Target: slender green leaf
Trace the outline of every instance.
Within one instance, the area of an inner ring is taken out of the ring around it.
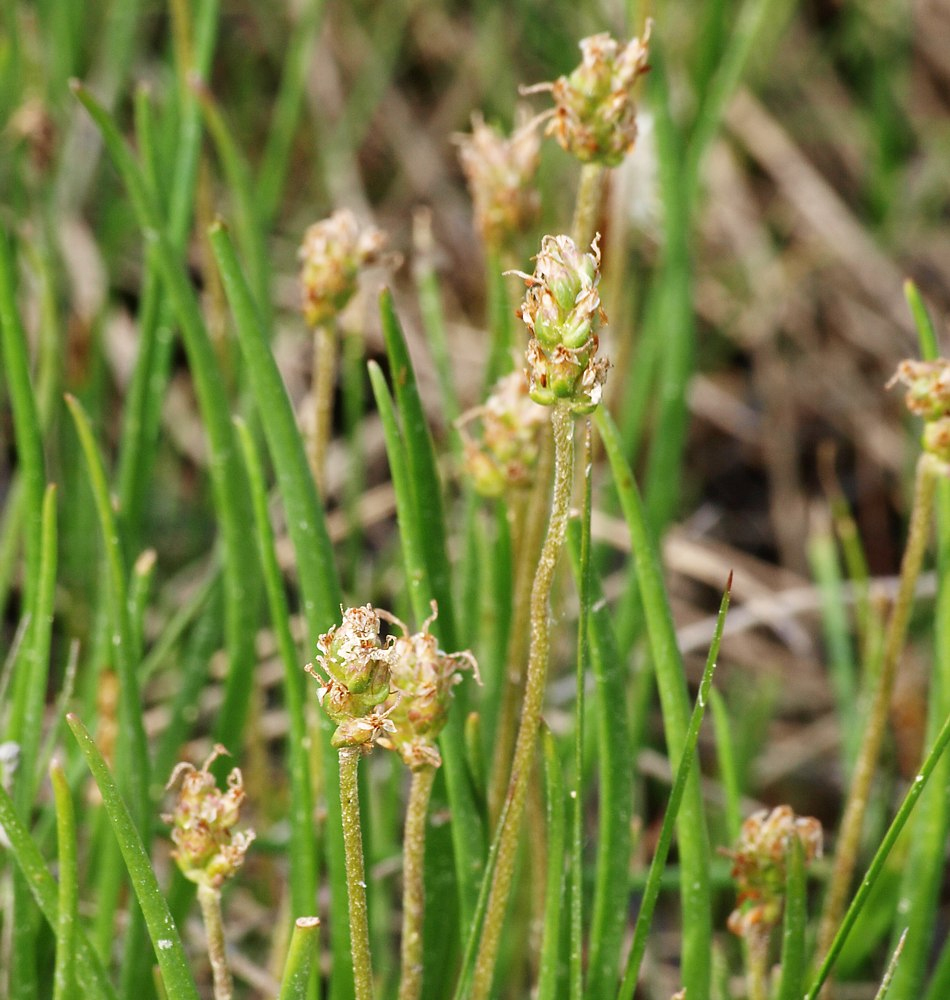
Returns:
[[[30,834],[17,815],[12,801],[0,783],[0,825],[10,845],[9,849],[46,921],[55,932],[59,925],[58,888]],[[79,929],[75,941],[75,969],[76,979],[84,997],[90,1000],[117,1000],[117,995],[106,977],[102,964],[83,932]]]
[[[78,400],[68,395],[66,400],[79,437],[97,510],[106,555],[109,618],[115,664],[119,677],[120,703],[119,750],[117,758],[121,783],[128,797],[137,829],[142,832],[147,828],[149,765],[137,676],[137,665],[134,661],[134,643],[129,613],[126,565],[115,514],[112,505],[104,466],[88,418]]]
[[[293,917],[306,917],[316,905],[317,881],[313,807],[305,714],[305,691],[298,653],[290,630],[290,617],[275,549],[275,543],[269,515],[265,485],[259,456],[248,428],[242,421],[235,421],[244,455],[251,491],[257,537],[272,622],[284,670],[284,687],[286,707],[289,719],[288,752],[290,779],[290,843],[289,872]]]
[[[777,1000],[799,1000],[803,995],[806,966],[805,940],[806,926],[806,884],[804,850],[799,836],[792,836],[788,851],[784,918],[782,944],[781,975]]]
[[[318,951],[320,920],[316,917],[297,917],[292,935],[282,978],[279,1000],[304,1000],[308,995],[309,986]]]
[[[804,1000],[815,1000],[865,903],[884,867],[890,852],[905,826],[920,796],[924,790],[950,740],[950,715],[945,720],[923,764],[911,785],[896,815],[879,846],[865,875],[838,929],[827,954],[824,959]]]
[[[50,776],[53,788],[56,813],[59,876],[58,915],[56,930],[56,950],[54,976],[54,1000],[71,1000],[75,995],[75,951],[78,915],[78,884],[75,816],[71,794],[65,773],[57,761],[50,766]]]
[[[547,726],[542,723],[541,733],[544,767],[546,811],[547,857],[547,875],[545,891],[544,922],[536,1000],[553,1000],[557,995],[558,980],[561,967],[561,913],[563,908],[565,835],[564,789],[563,777],[555,740]]]
[[[189,969],[182,942],[150,863],[148,855],[125,802],[106,763],[91,737],[77,716],[69,714],[67,721],[84,756],[99,790],[145,920],[157,960],[162,972],[169,1000],[199,1000],[199,995]]]
[[[663,870],[672,841],[675,822],[686,792],[695,752],[715,669],[731,592],[732,576],[731,572],[720,605],[715,629],[696,700],[687,730],[683,752],[678,763],[669,801],[652,861],[642,899],[623,981],[617,995],[619,1000],[631,1000],[635,990],[657,899]],[[680,841],[682,850],[683,835],[681,826]],[[684,869],[683,878],[689,878]]]
[[[660,563],[633,476],[622,454],[617,429],[605,409],[601,407],[594,412],[594,421],[603,440],[630,534],[635,568],[637,573],[661,703],[666,740],[671,758],[681,760],[686,737],[688,704],[684,667],[677,645],[674,625],[664,587]],[[691,915],[684,927],[683,958],[683,980],[687,989],[700,996],[708,995],[712,936],[709,881],[709,844],[698,778],[695,772],[687,780],[679,813],[679,846],[684,875],[682,886],[683,912]]]

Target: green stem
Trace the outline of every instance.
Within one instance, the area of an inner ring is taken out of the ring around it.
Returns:
[[[933,462],[926,453],[918,459],[914,498],[907,544],[902,561],[899,589],[888,623],[883,659],[877,679],[861,745],[855,765],[838,839],[838,844],[819,931],[817,952],[822,955],[829,950],[844,909],[859,851],[862,826],[886,728],[889,708],[900,655],[903,647],[916,586],[927,544],[933,507],[936,478]]]
[[[501,830],[496,869],[493,877],[482,936],[474,973],[471,1000],[485,1000],[490,994],[496,959],[514,872],[520,826],[535,755],[538,730],[545,691],[549,653],[549,600],[554,573],[566,532],[574,467],[573,416],[565,405],[556,405],[552,412],[552,427],[555,446],[555,476],[550,518],[532,589],[530,607],[530,645],[524,703],[506,800],[507,810]]]
[[[364,866],[357,775],[361,751],[359,747],[345,747],[339,750],[340,782],[340,794],[345,855],[346,878],[348,894],[350,934],[355,991],[355,1000],[372,1000],[373,988]]]
[[[747,956],[747,993],[749,1000],[768,1000],[767,975],[768,953],[768,931],[762,927],[754,929],[748,941]]]
[[[582,167],[572,224],[572,237],[578,249],[588,246],[594,237],[606,170],[601,164],[589,163]]]
[[[421,994],[423,975],[423,929],[425,900],[424,871],[427,811],[436,771],[435,767],[425,766],[413,772],[404,830],[403,866],[403,881],[404,887],[399,1000],[416,1000]]]
[[[511,624],[506,654],[506,669],[494,742],[493,761],[488,790],[489,821],[494,825],[501,814],[515,739],[518,716],[525,680],[522,668],[528,653],[532,583],[532,568],[541,545],[547,504],[553,451],[548,438],[542,444],[536,471],[536,480],[528,503],[527,516],[522,516],[515,521],[520,530],[514,532],[514,561],[516,568]]]
[[[325,473],[326,455],[331,435],[333,410],[333,401],[337,362],[337,331],[334,324],[321,324],[314,328],[314,346],[313,353],[312,386],[314,409],[314,423],[310,445],[310,462],[318,492],[323,496],[325,492]]]
[[[206,933],[208,954],[213,976],[214,1000],[233,1000],[233,982],[227,961],[219,890],[204,884],[200,884],[197,893]]]

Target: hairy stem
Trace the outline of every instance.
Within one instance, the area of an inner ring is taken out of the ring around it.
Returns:
[[[345,747],[339,750],[340,788],[351,945],[356,1000],[372,1000],[373,992],[365,876],[357,779],[357,770],[361,751],[359,747]]]
[[[506,800],[507,808],[500,834],[496,866],[491,886],[469,1000],[485,1000],[489,995],[514,872],[519,833],[536,750],[536,744],[545,690],[549,653],[549,599],[555,570],[566,532],[573,475],[573,417],[567,406],[559,404],[552,410],[552,426],[555,449],[555,474],[550,519],[533,584],[530,603],[530,644],[524,702]]]
[[[528,649],[533,570],[542,541],[547,505],[553,452],[548,439],[542,443],[535,479],[527,511],[515,521],[524,528],[513,533],[513,550],[515,574],[512,614],[506,657],[506,668],[494,744],[492,767],[488,790],[489,822],[494,826],[502,812],[514,746],[518,716],[525,680],[523,667]]]
[[[200,905],[207,938],[207,947],[213,978],[214,1000],[233,1000],[233,983],[226,957],[224,933],[219,890],[203,884],[198,887],[197,895]]]
[[[337,361],[337,331],[333,323],[323,323],[314,328],[313,364],[312,371],[312,390],[314,410],[314,421],[309,453],[311,467],[319,493],[323,496],[324,488],[326,455],[331,434],[333,407],[333,400]]]
[[[886,728],[889,708],[900,655],[904,644],[916,586],[927,544],[932,514],[936,477],[932,461],[926,453],[918,459],[913,506],[906,549],[902,559],[899,589],[888,623],[882,664],[877,678],[840,828],[837,848],[820,926],[816,954],[824,955],[830,947],[843,913],[859,852],[862,826]]]
[[[413,772],[404,830],[403,861],[403,909],[399,1000],[417,1000],[421,993],[423,974],[423,926],[425,902],[424,871],[427,814],[429,801],[436,772],[435,768],[427,765]]]
[[[601,199],[606,168],[599,163],[587,163],[582,167],[572,224],[572,237],[576,246],[580,250],[589,245],[594,236]]]
[[[748,1000],[768,1000],[767,974],[769,933],[765,927],[754,928],[747,942],[748,947],[746,951],[747,991]]]

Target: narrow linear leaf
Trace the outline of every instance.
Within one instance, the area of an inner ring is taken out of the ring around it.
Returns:
[[[55,932],[59,925],[59,908],[57,884],[48,870],[44,860],[25,827],[18,817],[11,798],[0,784],[0,825],[10,845],[9,849],[47,923]],[[75,968],[76,980],[85,997],[91,1000],[117,1000],[117,995],[107,978],[101,962],[81,929],[77,933],[75,943]]]
[[[803,995],[806,965],[805,944],[806,922],[806,883],[804,849],[799,836],[792,836],[788,852],[784,917],[782,943],[781,972],[777,1000],[799,1000]]]
[[[562,771],[555,740],[547,726],[542,724],[541,733],[544,767],[546,810],[547,853],[547,874],[545,890],[544,922],[536,1000],[553,1000],[557,995],[558,980],[561,964],[561,914],[563,906],[565,834],[564,787]]]
[[[665,591],[660,563],[635,481],[621,450],[619,434],[610,416],[602,406],[594,412],[593,419],[603,441],[630,535],[635,569],[637,574],[661,704],[666,741],[671,759],[682,759],[687,727],[688,701],[684,668]],[[680,811],[679,845],[683,876],[681,892],[683,911],[691,915],[685,926],[683,946],[684,986],[694,994],[708,996],[711,971],[710,962],[712,935],[709,878],[709,843],[698,776],[695,772],[687,779]]]
[[[50,766],[50,776],[53,788],[56,814],[59,877],[58,914],[56,929],[56,949],[54,975],[54,1000],[71,1000],[75,995],[75,950],[77,931],[78,883],[75,816],[71,794],[65,773],[57,761]]]
[[[129,797],[136,828],[143,831],[147,825],[149,766],[136,667],[133,661],[133,644],[131,624],[129,618],[127,579],[119,531],[109,492],[105,469],[87,416],[78,400],[67,394],[66,401],[74,422],[84,456],[102,534],[107,568],[108,607],[115,665],[119,676],[120,698],[119,754],[120,778]]]
[[[306,916],[297,918],[293,931],[282,978],[279,1000],[303,1000],[307,997],[311,976],[318,950],[320,921],[318,917]]]
[[[731,593],[732,577],[731,571],[721,602],[716,625],[686,736],[683,752],[677,767],[668,805],[645,886],[623,981],[617,995],[619,1000],[631,1000],[635,990],[657,899],[659,895],[661,879],[672,840],[675,822],[686,790],[715,669]],[[682,827],[679,839],[682,845]],[[689,878],[684,869],[683,878]]]
[[[804,1000],[815,1000],[872,890],[885,865],[889,854],[907,822],[950,740],[950,716],[948,716],[881,843],[841,923],[830,947]]]
[[[290,890],[294,917],[304,917],[315,908],[317,888],[316,848],[305,714],[305,692],[298,654],[290,629],[290,617],[276,554],[261,463],[251,434],[243,421],[235,421],[243,452],[250,485],[256,532],[273,627],[284,668],[284,687],[286,707],[289,719],[288,754],[290,777]]]
[[[210,447],[209,469],[216,510],[223,538],[226,594],[225,615],[229,665],[224,704],[219,714],[216,735],[221,742],[234,746],[240,743],[248,708],[254,665],[255,607],[259,575],[253,548],[245,545],[245,528],[251,518],[247,499],[242,487],[243,475],[235,446],[227,400],[216,358],[186,269],[135,159],[112,118],[84,86],[75,80],[71,88],[97,124],[113,161],[127,188],[140,228],[155,248],[156,260],[179,323]]]
[[[199,1000],[199,995],[189,969],[182,942],[150,863],[148,855],[108,766],[82,722],[74,714],[68,714],[67,721],[83,754],[102,797],[103,803],[117,840],[149,933],[157,961],[161,969],[169,1000]]]

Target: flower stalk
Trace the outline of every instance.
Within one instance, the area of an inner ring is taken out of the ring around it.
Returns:
[[[530,648],[524,702],[506,799],[507,807],[499,843],[498,852],[472,984],[471,1000],[485,1000],[490,994],[502,929],[513,878],[520,829],[536,751],[537,737],[546,685],[550,641],[549,618],[549,600],[555,570],[566,532],[574,470],[573,415],[567,402],[559,402],[553,407],[551,417],[555,451],[555,475],[550,519],[532,588],[530,606]]]
[[[424,872],[427,813],[436,770],[430,763],[413,772],[404,829],[403,854],[403,902],[401,960],[401,974],[398,1000],[417,1000],[421,993],[423,977],[423,926],[425,903]]]
[[[339,749],[340,789],[351,946],[356,1000],[373,1000],[373,985],[365,875],[358,790],[358,762],[363,750],[358,746],[346,746]]]
[[[226,955],[220,891],[207,884],[203,883],[198,886],[197,894],[206,934],[208,956],[212,972],[214,1000],[233,1000],[233,981],[227,961]]]

